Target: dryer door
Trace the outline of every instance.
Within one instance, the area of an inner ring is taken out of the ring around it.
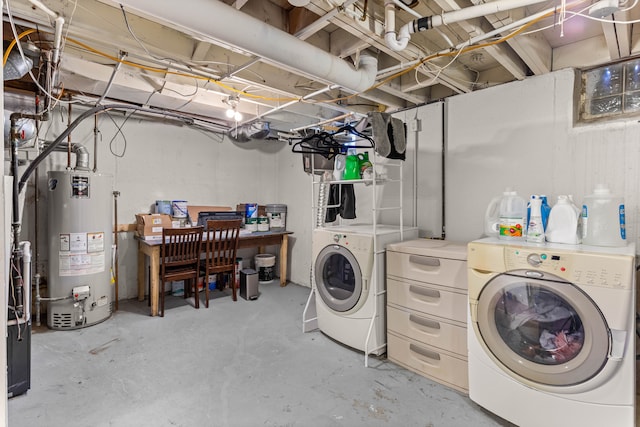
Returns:
[[[606,364],[610,345],[610,331],[602,314],[591,298],[576,286],[550,274],[521,270],[498,275],[486,284],[479,297],[476,318],[481,341],[499,362],[505,371],[535,383],[556,386],[567,386],[583,383],[598,374]]]
[[[316,289],[322,300],[329,308],[337,312],[345,313],[357,306],[361,296],[363,288],[361,270],[354,254],[344,247],[339,245],[329,245],[320,251],[316,259],[314,268]]]

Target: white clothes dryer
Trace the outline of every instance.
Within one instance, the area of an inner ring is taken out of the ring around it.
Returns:
[[[522,427],[610,426],[625,427],[635,425],[635,246],[611,248],[576,245],[511,243],[488,237],[468,244],[469,325],[468,332],[469,395],[471,399],[488,410]]]
[[[371,224],[328,227],[314,230],[312,247],[313,265],[313,289],[315,296],[318,328],[324,333],[339,342],[368,354],[380,355],[386,352],[385,293],[385,251],[386,245],[406,239],[415,239],[417,235],[417,228],[404,228],[401,234],[399,227],[377,225],[375,235]]]

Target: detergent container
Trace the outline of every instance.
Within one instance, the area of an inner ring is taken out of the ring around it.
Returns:
[[[550,205],[548,204],[548,200],[546,195],[540,195],[540,198],[542,202],[541,205],[541,215],[542,219],[543,227],[546,230],[551,209],[552,209]]]
[[[359,155],[360,165],[360,177],[363,178],[367,175],[371,173],[366,171],[371,171],[372,167],[372,163],[370,162],[368,152],[365,152]]]
[[[498,236],[499,232],[499,224],[500,202],[503,196],[495,196],[491,201],[487,207],[485,212],[484,229],[484,234],[489,237],[494,237]]]
[[[337,181],[342,180],[344,175],[345,169],[346,156],[342,154],[339,154],[335,156],[335,157],[333,173],[333,180]]]
[[[527,230],[526,241],[534,243],[544,243],[545,239],[545,235],[542,216],[542,199],[538,196],[534,196],[530,201],[530,210],[529,219],[527,225]]]
[[[569,244],[579,244],[581,239],[579,234],[580,212],[574,204],[570,200],[569,196],[563,195],[559,195],[556,203],[551,209],[547,226],[545,233],[546,242]]]
[[[522,240],[525,227],[527,209],[525,200],[514,191],[508,188],[504,193],[500,201],[499,214],[499,229],[498,237],[503,240]]]
[[[344,180],[351,180],[360,179],[360,160],[357,154],[346,155],[343,177]]]
[[[625,213],[624,202],[624,198],[612,194],[607,186],[602,184],[598,184],[595,189],[593,194],[585,197],[583,201],[582,214],[582,243],[586,245],[603,246],[613,247],[626,245]]]

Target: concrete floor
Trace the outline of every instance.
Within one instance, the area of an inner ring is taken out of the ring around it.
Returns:
[[[349,426],[367,426],[478,427],[511,425],[474,404],[466,396],[406,370],[382,358],[370,357],[370,368],[364,368],[364,356],[331,340],[319,332],[302,333],[301,317],[310,289],[293,284],[281,289],[275,282],[261,287],[259,300],[233,302],[224,293],[216,292],[209,309],[196,310],[180,298],[169,297],[165,318],[149,318],[146,302],[125,301],[111,318],[101,324],[75,331],[56,331],[40,328],[33,334],[31,391],[8,400],[10,427],[189,426],[302,426],[306,427]]]

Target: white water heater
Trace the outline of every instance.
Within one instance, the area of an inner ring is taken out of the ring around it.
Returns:
[[[88,170],[48,171],[49,234],[49,269],[47,323],[49,328],[63,330],[82,328],[98,323],[110,317],[113,309],[115,290],[112,280],[113,204],[112,206],[113,183],[112,176],[89,171]]]

